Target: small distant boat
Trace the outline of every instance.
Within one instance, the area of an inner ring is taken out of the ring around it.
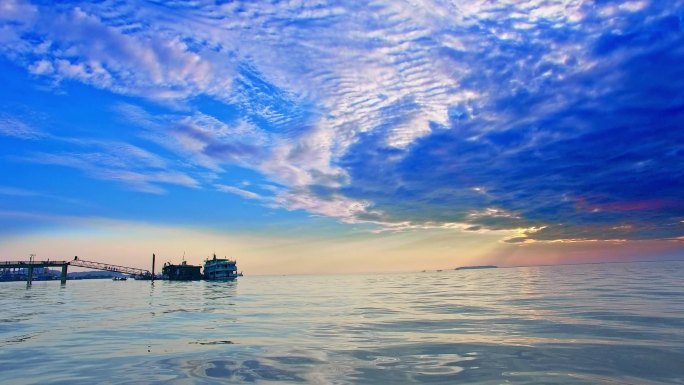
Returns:
[[[480,269],[488,269],[497,268],[497,266],[493,265],[481,265],[477,266],[464,266],[455,268],[455,270],[461,270]]]
[[[239,276],[242,276],[242,272],[238,274],[235,260],[224,258],[217,258],[215,254],[214,254],[212,259],[205,260],[204,265],[204,279],[209,280],[216,281],[233,280]]]
[[[115,281],[126,281],[128,278],[124,276],[119,276],[121,277],[113,277],[112,280]]]

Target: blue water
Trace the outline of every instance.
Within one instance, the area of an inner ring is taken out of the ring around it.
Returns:
[[[25,283],[0,283],[0,384],[213,384],[242,383],[381,384],[684,384],[684,262],[663,262],[452,271],[428,273],[365,275],[246,277],[231,283],[191,282],[100,281],[36,282],[27,290]]]

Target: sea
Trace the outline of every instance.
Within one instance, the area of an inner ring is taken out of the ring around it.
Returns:
[[[30,288],[23,282],[0,283],[0,384],[460,384],[684,384],[684,262],[661,262],[506,268],[393,274],[270,276],[246,276],[232,282],[195,282],[90,280],[34,282]]]

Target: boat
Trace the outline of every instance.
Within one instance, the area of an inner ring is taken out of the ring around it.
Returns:
[[[203,277],[200,272],[201,266],[189,265],[186,261],[182,261],[180,265],[171,264],[170,262],[165,263],[162,269],[162,279],[174,281],[188,281],[199,280]]]
[[[115,281],[126,281],[127,279],[128,278],[124,276],[121,276],[117,277],[113,277],[112,280]]]
[[[215,253],[212,259],[206,259],[204,262],[204,279],[207,280],[217,281],[228,280],[233,280],[239,276],[242,276],[242,273],[238,274],[235,260],[224,258],[217,258]]]

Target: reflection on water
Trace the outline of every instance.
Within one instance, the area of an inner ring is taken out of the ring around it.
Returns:
[[[29,290],[23,283],[0,283],[0,368],[0,384],[140,384],[309,383],[320,384],[434,383],[491,384],[683,384],[684,376],[684,284],[680,278],[684,263],[670,262],[455,271],[429,273],[341,276],[247,277],[234,282],[69,281],[65,287],[53,282],[35,282]]]

